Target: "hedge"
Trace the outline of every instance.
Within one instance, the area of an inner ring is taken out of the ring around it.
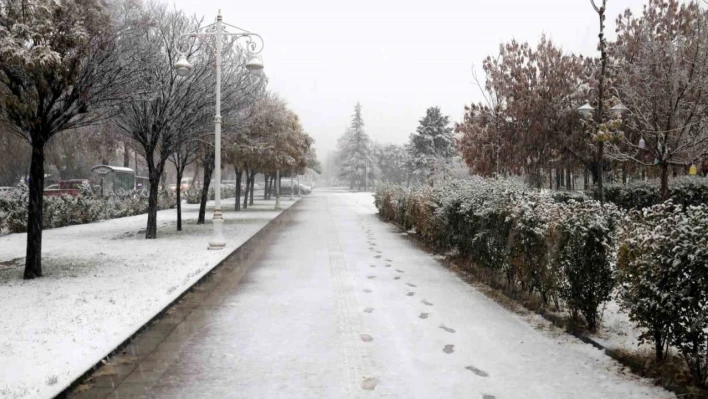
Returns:
[[[604,189],[605,197],[605,201],[614,203],[619,207],[626,210],[638,210],[656,205],[663,202],[659,190],[660,185],[658,180],[650,180],[648,181],[634,181],[625,185],[618,183],[606,185]],[[700,176],[681,176],[670,180],[669,185],[670,196],[673,203],[684,207],[693,205],[708,204],[708,179]],[[591,194],[595,199],[599,199],[599,193],[595,190]]]
[[[625,211],[610,202],[601,207],[600,202],[581,196],[565,196],[532,190],[513,182],[472,178],[467,180],[447,182],[435,188],[382,185],[376,189],[375,202],[381,217],[417,234],[435,248],[469,259],[483,269],[503,279],[510,290],[524,290],[539,297],[543,305],[565,305],[575,320],[584,320],[590,330],[597,328],[599,307],[614,295],[635,324],[643,331],[641,339],[655,345],[657,360],[661,360],[669,348],[674,348],[683,358],[696,384],[705,387],[708,379],[708,205],[702,202],[707,189],[702,179],[677,179],[672,186],[675,200],[636,210]],[[636,206],[657,201],[645,184],[635,184],[629,188],[610,192],[625,204]]]
[[[469,258],[481,267],[502,276],[511,290],[519,289],[538,294],[544,305],[557,304],[562,300],[575,318],[582,316],[590,329],[596,329],[599,306],[609,299],[614,283],[612,269],[615,262],[616,227],[621,217],[620,211],[613,205],[600,206],[596,201],[567,198],[558,201],[549,194],[527,190],[523,185],[513,182],[475,178],[468,180],[451,182],[435,188],[421,187],[406,189],[400,186],[383,185],[378,187],[375,198],[380,215],[385,219],[394,221],[407,230],[413,229],[423,239],[440,250],[454,250],[461,256]]]
[[[95,196],[88,185],[80,188],[80,194],[76,196],[65,195],[53,197],[44,197],[43,206],[43,228],[54,228],[88,223],[100,220],[118,218],[146,213],[148,208],[148,191],[134,191],[103,197]],[[0,231],[7,231],[11,233],[17,233],[26,232],[29,187],[21,183],[16,189],[10,192],[8,196],[0,197]],[[158,193],[158,210],[167,209],[176,207],[175,196],[165,191]]]

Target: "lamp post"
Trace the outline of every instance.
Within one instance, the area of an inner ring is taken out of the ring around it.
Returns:
[[[207,40],[213,36],[215,43],[216,94],[214,123],[215,127],[215,205],[212,219],[214,230],[213,235],[209,242],[209,250],[217,250],[225,248],[225,239],[223,233],[223,216],[221,206],[221,77],[221,57],[224,40],[230,38],[234,41],[245,38],[246,48],[251,56],[245,66],[251,73],[258,74],[264,69],[262,61],[258,54],[263,50],[263,40],[259,35],[225,23],[222,20],[221,10],[219,10],[216,22],[201,29],[200,31],[181,35],[178,40],[179,44],[183,39],[192,38]],[[187,50],[183,51],[178,45],[177,51],[181,56],[174,66],[178,75],[185,77],[191,73],[192,66],[187,59]],[[225,26],[238,30],[233,33],[226,31]],[[257,38],[258,43],[254,42],[252,38]]]
[[[276,183],[275,181],[276,197],[275,210],[277,210],[281,209],[280,202],[280,170],[276,168]]]

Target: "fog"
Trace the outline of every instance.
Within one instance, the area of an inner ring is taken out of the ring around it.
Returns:
[[[544,33],[566,50],[593,56],[597,55],[598,18],[588,0],[339,0],[257,0],[253,1],[177,0],[174,7],[204,16],[206,22],[212,22],[221,8],[225,22],[261,34],[265,41],[263,55],[270,90],[279,93],[300,116],[306,131],[316,139],[315,146],[321,154],[335,148],[337,140],[348,123],[356,102],[361,102],[367,132],[376,142],[404,143],[428,107],[437,105],[454,121],[461,120],[464,105],[482,99],[471,74],[474,68],[483,80],[482,61],[486,56],[498,54],[499,43],[513,39],[535,43]],[[644,0],[609,0],[606,35],[614,37],[614,18],[628,7],[639,13]]]

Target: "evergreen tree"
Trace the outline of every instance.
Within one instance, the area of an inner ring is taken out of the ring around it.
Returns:
[[[421,119],[415,133],[411,134],[408,146],[412,169],[414,174],[427,180],[433,178],[436,173],[443,172],[448,165],[455,152],[453,134],[453,130],[450,124],[448,116],[443,116],[439,107],[432,107],[427,109],[425,118]]]
[[[369,188],[372,185],[378,173],[378,169],[374,160],[372,148],[373,144],[364,129],[364,122],[362,116],[360,103],[357,102],[351,123],[344,135],[339,140],[339,154],[341,163],[340,174],[340,178],[349,181],[350,189],[354,189],[361,190],[367,186],[367,180]]]

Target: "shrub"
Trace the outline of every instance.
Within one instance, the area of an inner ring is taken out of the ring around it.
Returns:
[[[201,202],[202,190],[201,188],[196,188],[192,185],[187,191],[182,193],[188,204],[198,204]],[[227,186],[221,185],[221,199],[234,198],[235,196],[235,187],[231,186]],[[215,192],[213,186],[209,188],[208,200],[215,200]]]
[[[601,304],[609,300],[614,286],[613,269],[616,262],[616,227],[620,218],[620,213],[614,205],[607,204],[603,207],[595,201],[588,201],[581,203],[572,201],[563,207],[562,216],[563,220],[559,226],[558,247],[555,260],[563,273],[562,283],[560,291],[561,297],[567,305],[573,316],[582,315],[591,331],[596,330],[598,319],[598,310]]]
[[[610,184],[605,186],[605,201],[615,203],[618,207],[629,210],[634,209],[641,209],[661,203],[663,201],[659,192],[659,182],[656,180],[648,181],[635,181],[631,182],[626,185],[618,184]],[[670,196],[674,204],[683,206],[698,205],[708,203],[708,179],[697,176],[682,176],[671,180],[669,186]],[[592,194],[596,200],[599,198],[599,193],[593,190]]]
[[[148,193],[144,191],[131,191],[104,197],[95,196],[90,187],[87,185],[81,188],[78,196],[67,195],[48,197],[44,197],[42,222],[44,228],[54,228],[72,225],[89,223],[99,220],[131,216],[146,213],[148,206]],[[16,190],[11,191],[7,197],[0,198],[0,230],[18,233],[26,231],[28,199],[28,187],[21,183]],[[163,190],[158,193],[158,209],[162,210],[175,207],[176,203],[175,196]]]
[[[467,180],[449,182],[434,188],[420,187],[405,189],[399,186],[382,185],[377,188],[375,202],[383,219],[395,221],[406,229],[414,229],[424,239],[438,249],[455,251],[460,255],[470,259],[483,268],[502,275],[512,293],[519,288],[538,295],[545,306],[552,301],[558,307],[560,294],[574,315],[581,314],[593,330],[597,323],[597,308],[608,299],[613,285],[612,271],[615,261],[615,227],[619,212],[616,207],[609,205],[602,208],[594,201],[577,202],[568,197],[563,204],[548,194],[527,189],[517,182],[472,178]]]
[[[653,341],[657,360],[663,360],[663,354],[669,344],[678,349],[697,383],[705,387],[707,375],[708,337],[708,253],[705,249],[708,245],[708,205],[690,206],[685,209],[669,202],[639,211],[632,212],[624,221],[618,271],[620,284],[619,297],[622,308],[628,312],[631,319],[646,331],[641,336],[641,341]]]

